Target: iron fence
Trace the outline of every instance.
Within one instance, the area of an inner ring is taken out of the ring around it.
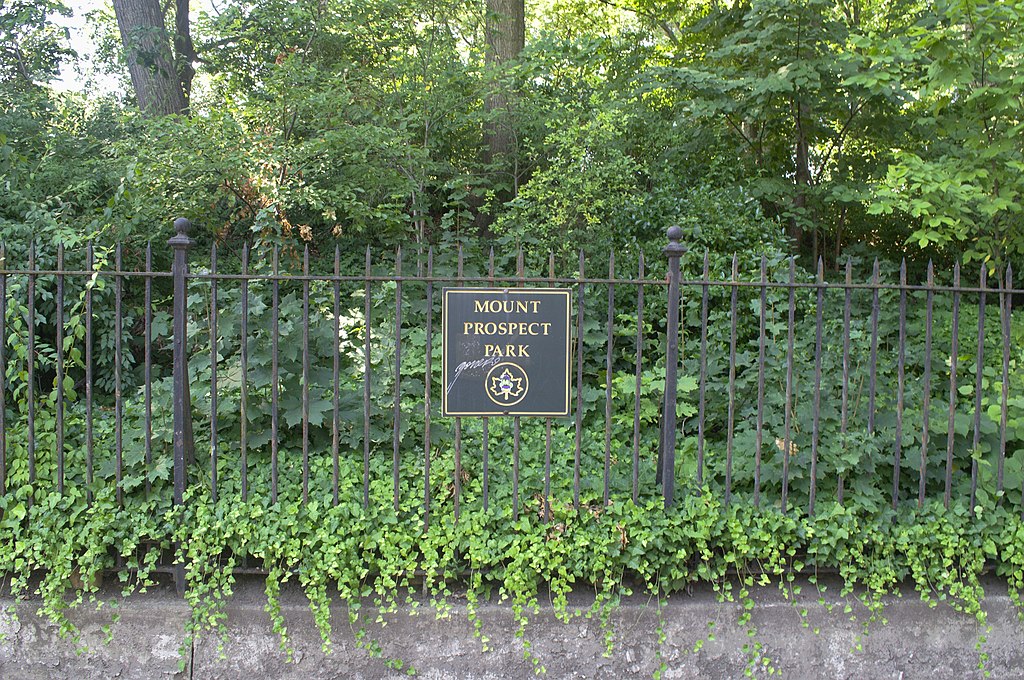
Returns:
[[[335,250],[332,273],[311,273],[309,250],[286,255],[302,264],[281,269],[282,247],[271,247],[266,262],[242,246],[236,272],[219,269],[216,245],[201,270],[189,271],[189,222],[177,219],[170,270],[154,269],[152,247],[146,246],[138,270],[125,269],[121,245],[99,258],[92,244],[75,254],[82,266],[66,266],[67,252],[59,246],[52,266],[41,265],[34,244],[24,249],[26,267],[12,266],[10,248],[0,253],[0,494],[20,475],[33,489],[81,483],[89,496],[103,483],[113,484],[118,504],[131,494],[167,494],[179,505],[191,485],[207,485],[214,500],[226,485],[246,500],[264,492],[274,504],[294,472],[302,503],[326,495],[335,505],[357,495],[364,506],[383,496],[380,458],[390,449],[390,494],[394,509],[415,492],[425,525],[439,504],[459,518],[470,481],[473,501],[490,510],[498,494],[515,519],[529,506],[550,519],[553,501],[580,505],[659,496],[671,507],[679,483],[689,492],[718,494],[723,499],[814,511],[823,492],[841,503],[853,492],[876,500],[891,467],[886,503],[966,500],[973,511],[979,492],[1019,503],[1024,490],[1024,409],[1010,383],[1024,384],[1023,328],[1013,326],[1013,272],[1008,266],[991,286],[983,264],[976,286],[963,285],[959,264],[946,283],[929,266],[922,282],[910,283],[905,262],[895,283],[885,281],[877,259],[866,282],[854,282],[854,263],[847,260],[841,281],[827,281],[821,261],[812,279],[789,260],[762,258],[744,279],[740,262],[687,252],[680,229],[670,229],[663,259],[651,269],[640,252],[626,277],[612,254],[606,276],[594,276],[582,250],[570,276],[558,275],[554,254],[530,274],[521,248],[515,254],[513,272],[499,270],[494,251],[470,268],[461,247],[443,268],[432,250],[381,262],[367,248],[358,274],[341,266],[359,256]],[[440,286],[569,286],[575,290],[573,416],[525,422],[520,418],[436,419],[436,306]],[[973,351],[960,332],[976,321]]]

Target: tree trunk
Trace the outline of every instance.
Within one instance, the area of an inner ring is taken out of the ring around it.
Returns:
[[[190,34],[189,11],[190,0],[176,0],[175,19],[174,50],[177,60],[178,67],[177,72],[187,106],[191,98],[192,81],[196,71],[192,65],[198,57]]]
[[[486,0],[485,34],[486,46],[486,64],[493,71],[497,70],[520,54],[525,44],[525,9],[524,0]],[[487,161],[494,162],[511,153],[514,147],[514,133],[510,118],[507,114],[508,104],[507,95],[499,89],[487,97],[485,104],[486,112],[495,114],[486,125],[485,134]]]
[[[807,192],[811,177],[809,161],[809,142],[805,124],[809,118],[809,106],[798,99],[795,103],[794,109],[795,115],[795,190],[793,201],[793,206],[800,219],[791,219],[788,228],[788,234],[796,252],[800,251],[804,236],[802,224],[802,220],[806,219],[805,210],[807,206]]]
[[[842,238],[848,209],[846,205],[842,205],[836,227],[835,242],[835,270],[840,271],[840,260],[842,252]]]
[[[163,13],[159,0],[113,0],[114,9],[137,102],[144,113],[149,116],[158,116],[186,112],[188,105],[183,85],[175,66],[170,37],[167,31]]]

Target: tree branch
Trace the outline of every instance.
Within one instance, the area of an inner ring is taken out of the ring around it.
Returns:
[[[737,123],[729,113],[722,112],[727,122],[733,129],[743,140],[750,149],[756,156],[757,152],[757,148],[754,144],[743,131],[741,125]]]
[[[611,0],[597,0],[602,4],[617,10],[632,13],[637,16],[647,20],[659,27],[674,46],[679,46],[679,39],[675,32],[666,20],[654,14],[642,11],[634,7],[626,7],[616,3]]]
[[[818,180],[827,165],[832,155],[841,145],[847,133],[852,122],[864,106],[866,102],[863,99],[854,109],[844,123],[837,136],[831,140],[830,144],[826,152],[822,158]]]
[[[244,194],[243,194],[233,186],[229,179],[225,178],[224,181],[224,186],[230,190],[239,200],[243,202],[253,215],[258,214],[259,208],[251,203]]]

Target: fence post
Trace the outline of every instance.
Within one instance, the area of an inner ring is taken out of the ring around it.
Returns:
[[[196,243],[187,235],[192,225],[188,219],[178,217],[173,223],[177,234],[167,241],[174,251],[172,268],[173,282],[173,430],[174,505],[182,505],[187,479],[187,466],[194,460],[194,448],[187,360],[187,294],[186,277],[188,273],[188,249]],[[174,577],[177,590],[180,595],[184,595],[185,585],[184,564],[175,564]]]
[[[662,456],[659,462],[665,507],[671,507],[674,503],[677,388],[677,373],[679,358],[680,257],[688,250],[680,242],[684,232],[677,226],[672,226],[666,231],[669,242],[662,252],[668,257],[669,275],[668,304],[666,322],[667,345],[666,358],[665,391],[662,438]]]

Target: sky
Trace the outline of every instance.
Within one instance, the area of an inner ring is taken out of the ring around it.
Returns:
[[[109,0],[72,0],[66,4],[73,12],[73,17],[54,16],[55,22],[68,28],[71,47],[78,55],[82,63],[87,63],[94,51],[95,46],[91,39],[89,30],[86,26],[86,14],[104,6],[109,6]],[[60,77],[52,84],[57,90],[66,90],[81,91],[84,86],[81,75],[77,71],[73,64],[66,64],[62,66]],[[108,89],[116,88],[116,84],[111,78],[111,82],[104,83]]]

